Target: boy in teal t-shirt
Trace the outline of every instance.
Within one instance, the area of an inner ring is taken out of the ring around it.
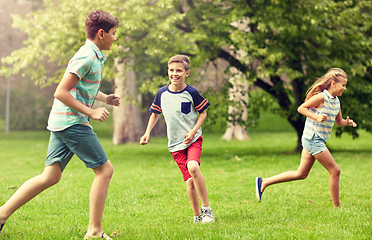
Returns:
[[[107,95],[99,91],[102,79],[102,66],[106,58],[101,50],[110,50],[112,44],[116,39],[115,34],[120,22],[116,17],[105,11],[95,10],[87,16],[85,24],[85,31],[87,38],[85,45],[81,47],[68,64],[66,71],[54,94],[53,106],[49,116],[47,129],[51,131],[45,167],[43,173],[26,181],[6,203],[0,207],[0,233],[7,219],[19,208],[43,191],[59,182],[63,171],[71,158],[75,154],[85,163],[86,167],[93,169],[95,176],[90,193],[90,212],[89,225],[84,239],[102,238],[111,239],[102,229],[102,219],[108,188],[113,172],[113,167],[89,123],[90,119],[105,121],[110,113],[103,107],[92,109],[95,98],[108,104],[116,106],[120,106],[120,96],[113,94]]]

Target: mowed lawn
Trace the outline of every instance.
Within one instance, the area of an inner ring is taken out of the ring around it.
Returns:
[[[333,134],[327,144],[341,169],[340,190],[342,209],[333,209],[328,184],[329,174],[317,161],[306,180],[274,185],[265,190],[261,203],[257,202],[255,195],[255,176],[266,177],[285,171],[297,169],[300,159],[300,153],[291,154],[296,142],[296,134],[292,131],[263,132],[261,128],[250,132],[250,140],[245,142],[233,141],[227,142],[220,139],[222,134],[203,133],[204,138],[201,169],[206,179],[210,203],[216,217],[215,224],[194,224],[192,211],[186,194],[186,187],[179,170],[168,151],[166,138],[152,138],[148,145],[142,146],[136,143],[114,146],[111,142],[111,126],[99,123],[93,124],[108,155],[114,166],[114,175],[110,185],[103,222],[104,231],[116,239],[368,239],[372,239],[372,182],[371,178],[372,164],[372,134],[360,131],[360,138],[353,140],[349,134],[337,139]],[[88,196],[94,174],[75,156],[66,169],[60,182],[44,192],[13,214],[8,220],[1,235],[0,239],[82,239],[88,226],[89,201]],[[42,172],[47,149],[49,131],[13,132],[8,135],[0,133],[0,205],[10,198],[15,191],[28,179]]]

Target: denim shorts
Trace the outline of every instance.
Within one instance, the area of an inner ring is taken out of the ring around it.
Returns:
[[[47,156],[45,166],[51,165],[57,162],[60,162],[62,170],[63,171],[71,159],[75,153],[85,164],[87,168],[95,168],[100,166],[104,164],[108,159],[108,158],[97,136],[93,131],[93,130],[90,126],[78,125],[80,124],[71,126],[66,129],[59,131],[51,132],[50,137]]]
[[[302,145],[304,149],[305,149],[313,156],[322,152],[326,150],[327,149],[325,140],[319,137],[318,135],[314,134],[311,139],[308,139],[303,136],[302,137]]]

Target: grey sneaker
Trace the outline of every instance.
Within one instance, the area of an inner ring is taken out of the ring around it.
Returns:
[[[203,216],[202,214],[198,216],[194,216],[194,223],[202,222]]]
[[[212,211],[213,210],[201,209],[202,215],[202,221],[203,225],[205,223],[213,223],[215,219],[214,215]]]

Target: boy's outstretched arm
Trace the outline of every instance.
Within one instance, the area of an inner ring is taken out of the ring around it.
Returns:
[[[105,103],[110,105],[119,106],[120,104],[121,97],[119,95],[115,94],[111,94],[107,95],[99,91],[96,97],[96,99],[97,99]]]
[[[90,118],[96,120],[98,120],[102,122],[106,120],[109,114],[108,110],[106,108],[102,107],[96,109],[92,109],[86,106],[80,102],[71,95],[69,91],[78,83],[79,79],[75,74],[71,73],[66,73],[57,87],[54,96],[56,98],[69,107],[79,112],[84,114]]]
[[[150,136],[150,134],[153,128],[157,122],[159,118],[159,114],[152,113],[149,119],[149,120],[145,133],[140,139],[140,144],[142,145],[146,145],[148,143]]]
[[[201,127],[205,120],[207,116],[206,110],[205,110],[201,113],[199,113],[198,121],[197,122],[193,129],[187,134],[184,140],[185,145],[186,144],[190,143],[193,139],[199,128]]]

